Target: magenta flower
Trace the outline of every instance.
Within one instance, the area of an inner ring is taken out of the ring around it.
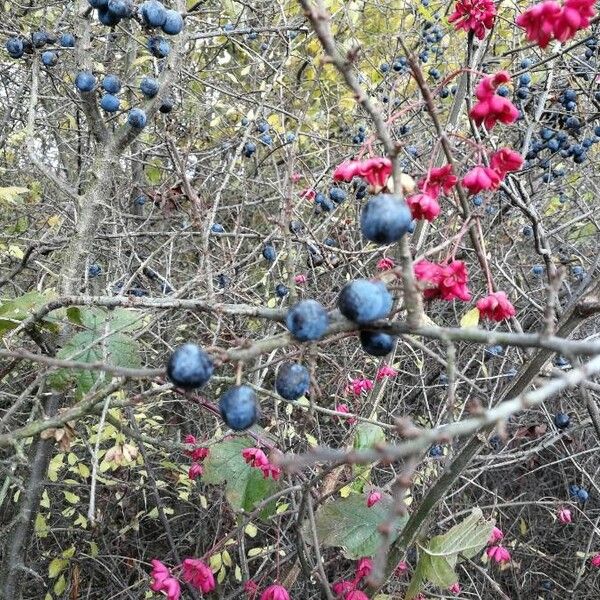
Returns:
[[[194,435],[188,434],[184,439],[184,443],[196,446],[197,441]]]
[[[455,582],[455,583],[450,586],[449,585],[448,591],[453,594],[456,595],[460,594],[461,590],[461,587],[459,582]]]
[[[386,157],[375,157],[361,161],[352,160],[343,162],[337,166],[333,173],[333,177],[334,181],[339,181],[350,182],[355,176],[360,176],[371,185],[378,188],[382,188],[387,182],[392,170],[392,162]]]
[[[258,591],[258,587],[257,583],[252,580],[247,580],[244,584],[244,590],[250,599],[254,598]]]
[[[490,166],[503,178],[507,173],[519,170],[523,164],[523,156],[510,148],[501,148],[493,154],[490,159]]]
[[[498,542],[502,540],[504,538],[504,534],[500,528],[494,526],[487,542],[488,545],[494,545]]]
[[[151,579],[152,577],[151,590],[157,592],[162,592],[167,596],[167,600],[179,600],[181,594],[181,590],[179,582],[171,574],[168,568],[160,561],[154,558],[151,562],[152,566]]]
[[[367,498],[367,507],[371,507],[378,503],[381,499],[382,498],[382,494],[380,492],[376,491],[371,491],[373,492],[370,492]]]
[[[269,464],[269,460],[265,454],[261,449],[257,448],[247,448],[242,451],[242,455],[246,463],[253,467],[261,468]]]
[[[291,178],[292,182],[295,183],[297,182],[303,177],[301,173],[297,172],[293,172]]]
[[[436,198],[443,192],[444,194],[448,194],[458,181],[458,178],[454,175],[452,165],[448,164],[442,167],[430,169],[425,178],[418,181],[418,188],[424,193]]]
[[[493,190],[497,189],[500,185],[502,178],[494,169],[480,165],[478,165],[467,172],[462,179],[462,184],[469,192],[469,193],[474,195],[484,191]]]
[[[436,198],[426,193],[419,193],[407,197],[406,202],[410,210],[413,219],[422,219],[431,222],[440,214],[441,208]]]
[[[503,321],[508,319],[516,314],[516,310],[510,301],[509,301],[505,292],[501,291],[492,293],[485,297],[477,301],[476,306],[479,311],[481,316],[497,322]]]
[[[189,479],[193,481],[199,477],[203,475],[203,468],[201,464],[193,462],[195,463],[192,463],[188,470],[188,475]]]
[[[570,524],[572,521],[572,515],[571,511],[567,508],[563,507],[558,512],[558,517],[559,521],[563,524]]]
[[[344,403],[340,403],[342,404],[337,404],[335,407],[335,411],[338,412],[346,414],[350,413],[348,406]],[[357,421],[356,417],[352,417],[347,419],[343,419],[345,422],[346,420],[349,425],[354,425]]]
[[[592,557],[590,561],[592,567],[600,568],[600,553],[598,553]]]
[[[396,567],[394,572],[397,576],[401,576],[405,575],[408,572],[409,568],[409,564],[404,561],[400,561]]]
[[[209,566],[199,559],[193,559],[189,558],[183,560],[182,567],[182,572],[184,580],[192,586],[206,594],[214,590],[216,586],[213,574]]]
[[[359,560],[357,564],[355,576],[357,581],[359,581],[364,578],[367,577],[371,574],[373,566],[372,559],[368,557],[364,557]]]
[[[290,600],[289,594],[285,587],[278,584],[273,584],[264,590],[260,596],[260,600]]]
[[[369,600],[365,593],[359,590],[353,590],[346,594],[344,600]]]
[[[508,98],[496,94],[496,90],[499,85],[510,82],[510,74],[506,71],[501,71],[495,74],[483,77],[478,84],[476,88],[476,96],[478,100],[473,106],[469,114],[477,125],[485,124],[485,127],[490,130],[499,122],[506,124],[510,124],[515,122],[519,116],[519,111]]]
[[[354,582],[347,580],[340,580],[332,585],[332,590],[334,594],[341,597],[345,596],[345,595],[356,588]]]
[[[344,161],[337,166],[332,175],[333,180],[336,181],[351,182],[354,177],[359,175],[360,171],[360,162],[355,160],[348,161]]]
[[[380,271],[384,271],[391,270],[395,265],[394,261],[392,258],[384,257],[379,260],[377,264],[377,269]]]
[[[526,36],[529,41],[536,42],[542,49],[546,47],[553,37],[554,33],[555,24],[561,11],[560,5],[555,0],[547,0],[531,7],[523,13],[517,16],[516,24],[526,31]]]
[[[294,276],[294,282],[297,284],[301,284],[306,283],[307,279],[307,276],[304,274],[298,274]]]
[[[205,459],[209,454],[209,449],[205,447],[198,447],[188,452],[188,455],[195,461],[199,462]]]
[[[360,396],[363,391],[368,392],[373,388],[374,384],[373,380],[365,379],[351,379],[350,382],[346,388],[346,393],[350,393],[356,396]]]
[[[448,21],[455,24],[455,30],[461,29],[467,32],[472,31],[478,39],[483,39],[487,30],[490,30],[493,26],[496,14],[496,7],[493,0],[457,0],[455,6],[455,11],[448,17]]]
[[[486,552],[489,558],[493,561],[499,564],[502,564],[510,561],[511,557],[510,553],[506,548],[502,546],[497,545],[495,546],[491,546],[487,548]]]
[[[392,367],[388,365],[384,365],[377,371],[376,378],[378,381],[386,377],[394,377],[398,375],[398,371]]]
[[[314,189],[306,188],[308,189],[301,190],[299,193],[300,197],[304,199],[310,200],[314,200],[316,196],[316,192]]]
[[[278,467],[270,463],[260,467],[264,478],[267,479],[270,477],[275,480],[278,480],[281,475],[281,469]]]
[[[459,299],[464,301],[468,301],[472,298],[467,286],[468,278],[467,267],[463,261],[453,261],[448,264],[438,264],[422,259],[414,264],[414,272],[417,280],[426,282],[430,286],[423,291],[424,298],[429,300],[439,298],[446,301],[450,301],[454,299]]]
[[[595,0],[566,0],[561,11],[554,22],[553,32],[556,39],[563,43],[574,37],[578,31],[587,28],[590,24],[590,19],[595,16],[595,12],[594,8]]]

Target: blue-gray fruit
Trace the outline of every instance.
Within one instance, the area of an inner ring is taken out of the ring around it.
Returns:
[[[222,417],[227,425],[233,430],[238,431],[247,429],[255,423],[259,416],[259,412],[255,394],[253,390],[247,386],[242,385],[232,387],[222,395],[219,401],[219,406]]]
[[[368,201],[361,212],[361,230],[364,237],[379,244],[389,244],[399,240],[410,230],[412,219],[411,213],[407,206],[399,197],[389,194],[379,194]]]
[[[304,395],[308,392],[310,384],[310,376],[308,370],[302,365],[298,363],[288,362],[281,365],[278,371],[275,382],[275,387],[278,394],[285,399],[291,401],[296,400]]]
[[[360,279],[350,282],[343,288],[338,297],[338,307],[341,313],[347,318],[359,324],[364,324],[387,317],[392,309],[393,299],[383,282]]]
[[[209,380],[213,373],[214,368],[211,359],[198,345],[191,343],[186,343],[175,350],[171,355],[167,364],[167,377],[177,386],[184,389],[196,389],[201,387]]]
[[[286,325],[292,336],[299,341],[312,341],[320,339],[325,333],[327,329],[329,319],[325,308],[315,300],[310,299],[301,301],[294,305],[288,312],[286,316]]]
[[[360,340],[363,350],[367,353],[371,355],[380,357],[385,356],[393,350],[397,340],[396,337],[380,331],[362,331],[360,334]]]

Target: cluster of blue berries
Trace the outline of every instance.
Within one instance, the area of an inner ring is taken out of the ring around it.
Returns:
[[[54,35],[42,30],[33,32],[30,39],[23,36],[13,36],[7,39],[5,47],[10,57],[14,59],[19,59],[25,54],[32,54],[35,48],[40,49],[48,45],[52,46],[59,42],[60,46],[64,48],[71,48],[75,46],[75,38],[70,32],[62,33],[59,38]],[[55,66],[58,62],[59,56],[55,50],[45,50],[41,56],[41,60],[44,66],[49,67]]]

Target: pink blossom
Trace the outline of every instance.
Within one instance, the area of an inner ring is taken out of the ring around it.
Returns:
[[[495,126],[498,121],[505,124],[510,124],[515,122],[519,115],[519,111],[508,98],[499,95],[495,93],[498,86],[502,84],[510,82],[510,75],[505,71],[501,71],[495,74],[487,76],[482,78],[476,88],[476,96],[478,100],[472,108],[469,114],[477,125],[485,124],[485,127],[490,130]]]
[[[197,447],[187,453],[193,460],[199,462],[205,459],[209,454],[209,448],[203,447]]]
[[[293,183],[297,183],[303,176],[301,173],[297,172],[293,172],[291,176],[291,179]]]
[[[214,590],[216,586],[213,574],[209,566],[199,559],[194,559],[188,558],[183,561],[182,566],[182,572],[184,580],[204,594],[206,594]]]
[[[406,202],[410,210],[413,219],[423,219],[432,222],[439,214],[441,209],[437,199],[426,193],[419,193],[406,197]]]
[[[354,177],[359,175],[360,167],[360,161],[351,160],[349,161],[344,161],[337,166],[332,175],[333,181],[339,181],[350,182]]]
[[[493,545],[500,541],[504,538],[504,534],[502,530],[498,527],[494,526],[487,542],[488,545]]]
[[[497,546],[491,546],[487,548],[486,552],[489,558],[493,561],[500,564],[508,562],[512,559],[509,551],[503,546],[495,545]]]
[[[168,568],[160,561],[154,558],[151,562],[152,566],[151,579],[152,577],[151,590],[157,592],[163,592],[167,596],[167,600],[179,600],[181,594],[181,590],[179,582],[171,574]]]
[[[335,411],[338,412],[342,413],[347,414],[350,412],[348,407],[346,404],[342,403],[341,404],[337,404],[335,407]],[[357,421],[358,420],[354,417],[350,417],[352,418],[344,419],[344,421],[347,421],[349,425],[354,425]]]
[[[563,524],[568,524],[572,522],[572,515],[571,511],[567,508],[562,507],[558,512],[558,517],[559,521]]]
[[[269,460],[265,454],[261,449],[257,448],[247,448],[242,451],[242,455],[246,463],[253,467],[260,468],[269,464]]]
[[[354,590],[355,586],[354,582],[347,580],[340,580],[332,585],[332,592],[338,596],[342,597],[349,592]]]
[[[302,284],[306,283],[307,279],[307,276],[304,274],[298,274],[294,276],[294,282],[297,284]]]
[[[379,188],[385,186],[392,171],[392,164],[389,158],[385,157],[376,157],[365,160],[360,163],[360,176],[371,185]]]
[[[455,583],[450,586],[449,585],[448,591],[453,594],[456,595],[460,594],[461,590],[461,586],[460,586],[459,582],[455,582]]]
[[[377,269],[380,271],[385,271],[390,270],[394,268],[395,264],[394,260],[392,258],[384,257],[379,260],[377,264]]]
[[[392,367],[388,365],[384,365],[377,371],[376,378],[378,381],[386,377],[395,377],[398,373],[398,371]]]
[[[574,37],[578,31],[587,28],[590,24],[590,19],[595,16],[594,6],[595,0],[565,0],[564,4],[561,11],[555,19],[553,29],[554,37],[562,43]]]
[[[258,591],[258,584],[254,581],[250,579],[245,582],[243,587],[246,594],[252,599],[254,598]]]
[[[495,170],[501,177],[504,177],[506,173],[516,171],[520,169],[523,163],[523,157],[515,151],[509,148],[501,148],[491,156],[490,163],[491,168]]]
[[[281,475],[281,469],[278,467],[270,463],[260,467],[262,471],[264,479],[268,479],[270,477],[275,480],[278,480]]]
[[[376,491],[371,491],[373,492],[370,492],[367,498],[367,507],[371,508],[373,506],[378,503],[381,499],[382,498],[382,494],[380,492]]]
[[[598,553],[592,557],[590,563],[591,561],[591,566],[598,568],[600,568],[600,553]]]
[[[197,441],[194,435],[189,434],[185,436],[184,441],[185,444],[196,445]]]
[[[553,37],[554,31],[555,23],[561,11],[560,5],[555,0],[547,0],[531,7],[517,17],[516,24],[525,30],[528,41],[536,42],[541,48],[545,48]]]
[[[415,275],[418,280],[427,282],[431,286],[424,290],[424,298],[429,299],[440,298],[447,301],[458,299],[468,301],[472,298],[467,286],[468,278],[468,273],[464,262],[455,260],[448,264],[436,264],[423,259],[414,264],[414,271]]]
[[[505,292],[500,291],[492,293],[485,297],[477,301],[476,306],[479,311],[481,316],[497,322],[503,321],[508,319],[516,314],[516,310],[508,298]]]
[[[462,185],[467,188],[471,194],[477,194],[483,191],[490,190],[494,190],[498,188],[501,182],[501,176],[493,169],[482,165],[478,165],[467,172],[462,180]]]
[[[472,30],[478,39],[483,39],[487,30],[490,30],[493,26],[496,14],[496,8],[493,0],[457,0],[455,6],[455,11],[448,17],[448,21],[455,24],[457,30],[461,29],[467,32]]]
[[[454,175],[452,165],[448,164],[442,167],[430,169],[425,178],[420,180],[417,185],[422,192],[436,198],[443,192],[444,194],[448,194],[457,182],[458,178]]]
[[[265,589],[260,596],[260,600],[290,600],[289,594],[285,587],[281,585],[277,584],[273,584]]]
[[[188,475],[189,479],[193,481],[194,480],[203,475],[203,467],[199,463],[193,462],[190,466],[188,470]]]
[[[346,594],[344,600],[369,600],[367,595],[362,592],[363,591],[357,590],[353,590]]]
[[[400,561],[396,567],[394,571],[394,572],[397,576],[401,576],[405,575],[408,571],[409,567],[408,563],[404,561]]]
[[[301,198],[309,200],[314,200],[316,196],[316,192],[314,189],[308,188],[300,191],[299,194]]]
[[[370,575],[372,571],[373,566],[372,559],[368,557],[364,557],[359,559],[357,564],[356,571],[355,575],[357,580],[360,580]]]
[[[367,379],[351,379],[350,382],[346,388],[346,393],[350,393],[357,396],[361,395],[363,391],[367,392],[371,390],[374,386],[374,381]]]

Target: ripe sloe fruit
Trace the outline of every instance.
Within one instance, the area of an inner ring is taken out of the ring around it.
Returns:
[[[310,383],[310,376],[308,370],[302,365],[298,363],[287,362],[281,365],[276,375],[275,387],[278,394],[287,400],[296,400],[306,394],[309,389]]]
[[[312,341],[320,339],[326,332],[329,320],[326,310],[321,304],[314,300],[310,299],[301,301],[294,305],[288,312],[286,316],[286,325],[292,336],[299,341]]]
[[[175,350],[171,355],[167,364],[167,377],[177,386],[184,389],[194,389],[202,387],[211,377],[214,369],[213,364],[209,356],[198,345],[191,343],[186,343]]]
[[[371,355],[381,357],[387,355],[393,350],[397,340],[396,337],[380,331],[360,331],[360,340],[362,348],[365,352]]]
[[[379,244],[389,244],[398,240],[409,231],[412,220],[411,212],[406,205],[399,197],[389,194],[380,194],[370,199],[363,208],[361,215],[361,230],[364,237]]]
[[[338,307],[341,313],[347,318],[359,324],[363,324],[387,317],[391,311],[393,300],[391,295],[383,283],[360,279],[346,284],[338,296]]]
[[[258,408],[255,393],[250,387],[242,385],[232,387],[222,395],[219,401],[219,408],[224,421],[232,430],[239,431],[247,429],[255,423],[258,417]]]

